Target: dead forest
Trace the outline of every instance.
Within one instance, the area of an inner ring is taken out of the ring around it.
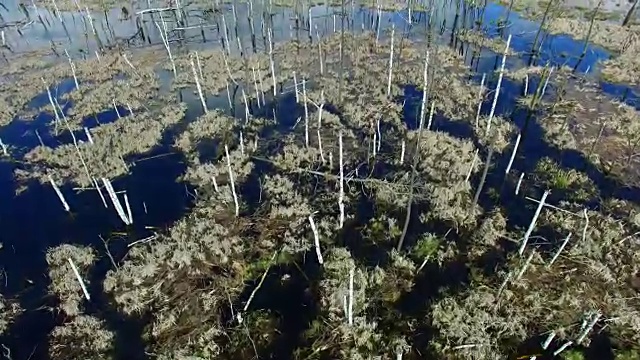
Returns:
[[[0,359],[300,359],[530,359],[640,360],[640,60],[640,30],[635,3],[593,1],[584,6],[562,0],[282,0],[192,1],[41,0],[0,2],[0,226]]]

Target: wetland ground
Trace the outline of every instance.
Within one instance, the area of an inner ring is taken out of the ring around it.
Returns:
[[[635,3],[532,1],[479,2],[439,0],[313,1],[45,1],[0,3],[0,317],[0,359],[33,359],[640,359],[640,104],[638,96],[640,29],[636,23]]]

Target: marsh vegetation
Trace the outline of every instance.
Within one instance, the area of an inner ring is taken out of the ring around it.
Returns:
[[[640,28],[630,21],[599,3],[586,10],[555,1],[491,3],[435,1],[298,1],[128,2],[42,1],[0,9],[3,47],[0,72],[1,222],[6,229],[0,239],[0,352],[6,359],[584,359],[637,359],[640,354],[640,123],[635,56]]]

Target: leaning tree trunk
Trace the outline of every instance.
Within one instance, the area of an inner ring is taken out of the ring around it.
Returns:
[[[622,26],[628,26],[629,23],[635,12],[636,7],[638,3],[638,0],[634,0],[634,1],[631,7],[627,13],[623,21]]]

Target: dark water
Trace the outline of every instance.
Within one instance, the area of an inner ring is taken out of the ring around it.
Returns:
[[[0,138],[15,147],[16,162],[0,161],[0,229],[0,241],[4,246],[0,253],[0,263],[7,275],[2,281],[2,293],[9,298],[18,297],[26,311],[0,341],[11,348],[13,359],[45,359],[47,351],[45,337],[52,327],[63,319],[40,307],[55,306],[55,300],[45,294],[48,283],[45,256],[46,249],[64,243],[92,245],[101,256],[93,272],[91,290],[97,299],[87,307],[89,312],[107,321],[108,327],[117,331],[119,359],[142,359],[139,323],[118,317],[100,294],[101,282],[110,266],[100,235],[109,241],[109,247],[117,261],[124,255],[127,243],[148,236],[151,231],[145,227],[166,228],[186,213],[192,205],[189,186],[175,180],[186,170],[181,154],[173,154],[170,144],[177,129],[169,129],[160,144],[148,153],[133,156],[126,161],[134,164],[130,175],[113,180],[115,190],[126,190],[132,207],[134,225],[127,229],[112,208],[105,209],[96,191],[75,192],[70,186],[61,187],[71,208],[71,213],[66,213],[51,186],[32,183],[23,193],[15,194],[17,185],[11,176],[22,155],[39,144],[35,129],[48,147],[71,142],[70,135],[53,135],[49,124],[53,118],[51,114],[42,113],[29,120],[18,119],[0,130]],[[586,172],[596,185],[601,198],[621,198],[636,203],[640,202],[640,192],[608,178],[580,152],[557,149],[543,140],[542,129],[534,119],[527,122],[525,135],[511,173],[531,172],[542,157],[549,157],[566,168]],[[313,315],[293,321],[298,313],[311,304],[304,290],[305,285],[295,280],[285,289],[278,280],[289,269],[275,269],[267,279],[267,285],[253,305],[257,309],[268,309],[279,312],[287,323],[286,338],[294,339]],[[597,70],[597,63],[611,56],[607,51],[595,46],[589,46],[586,56],[578,61],[584,43],[563,35],[557,36],[543,36],[542,49],[534,64],[576,67],[577,74]],[[510,154],[510,147],[501,155],[496,155],[479,203],[487,212],[496,206],[495,199],[489,196],[487,188],[501,189],[500,203],[507,209],[511,228],[527,224],[531,216],[531,204],[522,198],[511,195],[517,179],[503,177]],[[529,62],[529,53],[538,25],[511,13],[509,30],[513,35],[512,48],[523,55],[507,59],[507,68],[515,68]],[[275,109],[279,133],[292,127],[302,110],[296,106],[292,93],[281,97],[264,108],[252,110],[254,116],[271,118]],[[523,84],[504,77],[496,114],[510,119],[521,129],[525,128],[526,113],[513,107],[514,102],[522,93]],[[418,279],[415,292],[407,297],[436,292],[438,288],[450,285],[451,278],[464,285],[468,275],[459,264],[451,264],[443,269],[424,269],[426,273],[448,281],[434,283],[427,277]],[[636,107],[640,106],[634,88],[600,82],[602,91],[613,98],[619,98]],[[471,127],[438,115],[434,122],[434,129],[445,131],[455,136],[468,138],[472,135]],[[507,12],[503,6],[489,4],[484,15],[483,30],[491,36],[503,36],[493,24]],[[276,38],[282,40],[300,35],[300,29],[289,29],[290,11],[276,13]],[[480,74],[494,72],[499,63],[500,55],[483,50],[474,80],[479,82]],[[334,9],[312,8],[315,23],[325,33],[332,33]],[[410,126],[415,123],[415,107],[411,99],[420,99],[421,93],[409,85],[406,90],[405,118]],[[384,13],[382,22],[386,29],[393,23],[398,31],[407,30],[407,12]],[[374,13],[367,10],[356,9],[353,15],[355,30],[369,24]],[[199,114],[199,104],[194,95],[180,93],[180,97],[190,105],[186,123]],[[416,12],[410,36],[421,36],[428,14]],[[118,117],[115,109],[106,109],[96,117],[101,124],[116,121]],[[274,352],[284,359],[291,353],[291,343],[284,341],[274,345]],[[66,79],[60,83],[54,95],[58,97],[73,89],[73,81]],[[424,314],[425,308],[405,299],[404,310],[417,314]],[[48,104],[48,95],[44,93],[33,99],[29,107],[38,108]],[[208,99],[209,106],[225,107],[226,101],[224,96]],[[40,40],[63,33],[37,33],[33,37]],[[364,258],[378,258],[378,252],[367,253],[363,247],[360,252]],[[489,96],[483,106],[483,113],[487,113],[493,99]],[[451,25],[453,12],[450,8],[443,16]],[[290,303],[277,302],[273,299],[289,295]],[[240,31],[244,40],[248,38],[248,28],[245,24]],[[92,117],[83,124],[88,127],[98,126]],[[536,345],[525,346],[522,351],[537,351]],[[490,76],[488,87],[495,88],[495,76]],[[535,91],[536,79],[531,79],[530,92]],[[243,117],[242,108],[234,110],[239,119]],[[480,181],[478,174],[473,180],[475,189]],[[547,96],[553,96],[554,89],[551,83]],[[74,104],[64,104],[65,112]],[[122,115],[127,115],[125,109],[118,109]],[[202,46],[193,39],[194,47]],[[83,133],[78,131],[77,136],[83,139]],[[239,11],[246,10],[244,6],[238,6]],[[126,234],[114,237],[114,232]]]

